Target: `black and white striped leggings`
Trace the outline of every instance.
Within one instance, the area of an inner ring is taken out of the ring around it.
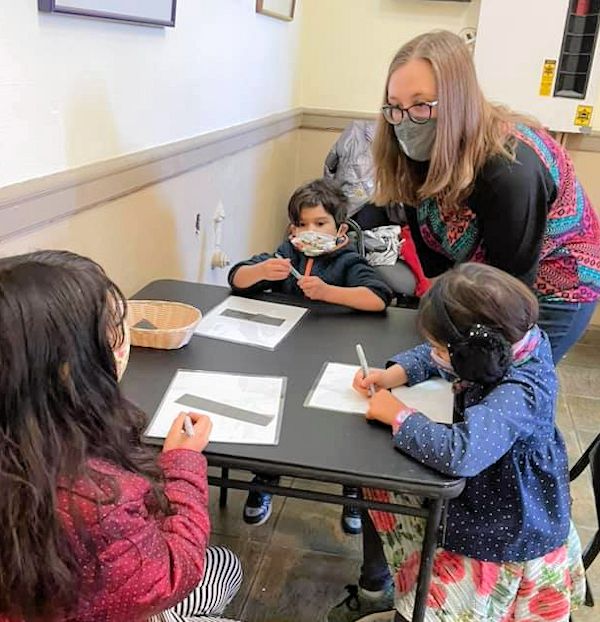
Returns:
[[[203,578],[196,588],[182,601],[172,608],[152,618],[147,622],[228,622],[219,617],[238,591],[241,585],[243,576],[241,564],[237,556],[226,548],[216,546],[206,549],[205,571]]]

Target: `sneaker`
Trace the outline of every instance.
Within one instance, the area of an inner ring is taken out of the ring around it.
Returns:
[[[362,513],[359,507],[353,506],[343,506],[341,521],[342,530],[349,535],[359,535],[362,531]]]
[[[353,506],[344,505],[342,513],[341,522],[342,529],[346,534],[353,535],[359,535],[362,531],[362,512],[360,508]],[[358,499],[361,493],[359,488],[345,486],[343,490],[344,497],[351,499]]]
[[[243,513],[243,518],[244,522],[250,525],[257,526],[264,524],[269,518],[272,512],[272,496],[270,493],[257,491],[250,491],[244,506]],[[254,476],[253,483],[271,483],[258,476]]]
[[[357,585],[346,585],[347,596],[337,605],[330,610],[326,617],[326,622],[373,622],[381,620],[393,620],[394,612],[394,586],[391,582],[385,589],[379,592],[369,592]]]

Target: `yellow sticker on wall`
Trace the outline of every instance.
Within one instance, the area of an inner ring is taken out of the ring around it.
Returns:
[[[557,61],[555,60],[546,59],[544,62],[539,92],[540,96],[551,96],[552,87],[554,80],[556,69]]]
[[[577,108],[574,123],[574,125],[581,127],[591,127],[591,122],[593,110],[593,106],[579,105]]]

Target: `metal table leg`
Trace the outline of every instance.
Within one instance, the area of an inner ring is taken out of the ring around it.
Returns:
[[[227,504],[228,494],[228,488],[225,486],[220,487],[219,506],[221,508],[225,508]],[[222,479],[229,479],[229,468],[223,466],[221,470],[221,475]]]
[[[441,499],[429,499],[429,513],[427,519],[421,559],[418,577],[414,608],[413,611],[412,622],[423,622],[425,614],[427,598],[431,581],[434,557],[437,546],[439,530],[445,501]]]
[[[423,541],[420,565],[416,589],[415,602],[411,622],[424,622],[427,599],[431,582],[434,558],[440,535],[440,528],[445,519],[445,511],[447,504],[447,500],[441,499],[429,499],[427,506],[418,508],[380,502],[367,501],[362,499],[349,499],[342,496],[299,488],[282,487],[281,485],[266,485],[256,486],[250,482],[239,480],[229,480],[229,467],[222,467],[222,477],[209,477],[209,484],[220,487],[220,506],[224,507],[227,500],[227,489],[253,490],[258,489],[277,495],[314,501],[344,505],[350,504],[382,511],[412,516],[421,516],[426,518],[425,536]],[[404,621],[401,615],[397,614],[395,620]]]

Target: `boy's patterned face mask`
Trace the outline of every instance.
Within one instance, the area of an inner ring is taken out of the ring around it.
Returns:
[[[323,254],[330,253],[347,244],[348,240],[346,235],[339,237],[329,234],[321,233],[313,231],[304,231],[295,236],[290,237],[290,241],[295,248],[309,257],[315,257]]]

